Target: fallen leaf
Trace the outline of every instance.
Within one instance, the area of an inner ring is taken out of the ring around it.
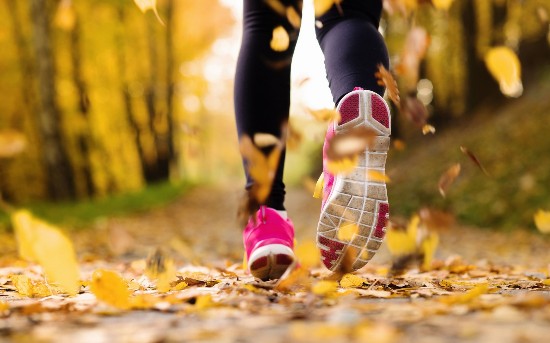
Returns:
[[[33,280],[25,275],[11,275],[10,278],[18,293],[24,296],[31,297],[46,297],[52,295],[53,293],[46,283],[37,280]]]
[[[346,288],[359,288],[368,285],[368,281],[365,279],[356,275],[347,273],[343,276],[339,283],[341,287]]]
[[[545,211],[541,209],[540,209],[535,213],[534,217],[534,221],[537,228],[540,232],[545,233],[545,234],[550,233],[550,211]]]
[[[487,293],[489,289],[488,283],[482,283],[477,285],[473,288],[467,292],[463,294],[452,295],[445,297],[440,297],[440,301],[446,304],[467,304],[478,298],[483,294]]]
[[[275,27],[272,33],[272,38],[270,42],[270,46],[272,50],[279,52],[286,51],[289,47],[290,42],[290,38],[287,32],[283,26],[279,26]]]
[[[317,295],[324,296],[328,296],[332,295],[336,292],[338,287],[338,282],[334,281],[321,280],[313,285],[312,290],[313,293]]]
[[[90,287],[91,292],[95,295],[97,299],[117,308],[125,310],[130,309],[130,295],[131,295],[126,282],[119,274],[113,271],[102,269],[98,269],[93,272]]]
[[[445,172],[440,178],[438,184],[439,191],[442,196],[445,197],[448,190],[450,186],[454,183],[455,179],[459,176],[461,169],[461,164],[457,163],[448,168]]]

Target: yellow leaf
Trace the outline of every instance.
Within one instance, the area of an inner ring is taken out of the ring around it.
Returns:
[[[196,298],[195,307],[196,310],[204,310],[215,306],[216,304],[212,299],[211,295],[207,294],[205,295],[201,295]]]
[[[298,244],[295,249],[295,254],[300,264],[303,268],[310,268],[314,267],[318,265],[320,261],[320,252],[314,241],[307,241],[306,242]]]
[[[498,46],[490,49],[485,56],[485,62],[488,69],[492,75],[497,81],[499,84],[501,92],[505,95],[511,97],[519,97],[523,92],[523,87],[521,79],[521,65],[519,59],[513,50],[504,46]]]
[[[149,256],[147,260],[145,275],[151,279],[157,279],[157,283],[156,287],[159,292],[168,292],[171,288],[170,283],[175,280],[176,276],[176,271],[173,260],[166,256],[164,252],[160,249],[156,249],[154,253]]]
[[[433,258],[439,242],[439,236],[434,232],[432,232],[422,241],[420,249],[424,258],[422,266],[422,270],[429,270],[431,267]]]
[[[0,301],[0,313],[1,313],[10,309],[10,308],[9,304],[3,301]]]
[[[309,276],[309,271],[305,268],[298,267],[300,268],[295,268],[288,272],[290,268],[285,273],[281,279],[279,280],[274,288],[275,290],[285,292],[291,292],[296,290],[303,289],[309,287],[310,283]]]
[[[436,130],[432,125],[426,124],[422,127],[422,131],[423,135],[427,135],[429,133],[434,134]]]
[[[351,241],[353,237],[358,231],[358,227],[356,224],[352,223],[353,224],[347,224],[340,227],[339,228],[337,234],[338,239],[344,241]]]
[[[78,264],[76,260],[76,255],[71,241],[55,226],[33,217],[27,210],[20,210],[13,213],[11,218],[15,229],[19,252],[22,257],[39,263],[43,268],[48,282],[57,284],[63,290],[72,295],[77,294],[80,288],[79,277],[80,279]]]
[[[301,24],[301,17],[299,13],[295,10],[293,6],[288,6],[286,9],[286,16],[288,20],[293,27],[297,29],[300,28]]]
[[[313,197],[318,199],[321,198],[322,198],[324,186],[324,173],[321,173],[321,174],[317,182],[316,183],[313,195]]]
[[[550,279],[546,279],[542,281],[543,284],[547,286],[550,286]]]
[[[368,172],[367,176],[370,181],[381,182],[388,183],[391,181],[389,177],[383,172],[382,172],[375,170],[368,170]]]
[[[187,283],[182,281],[182,282],[177,283],[173,288],[172,286],[172,290],[175,291],[180,291],[188,287],[188,285]]]
[[[435,8],[447,11],[449,9],[453,2],[453,0],[432,0],[432,2]]]
[[[312,288],[312,292],[317,295],[324,296],[333,295],[331,294],[335,293],[338,287],[338,283],[335,281],[329,281],[324,280],[317,282]]]
[[[463,294],[453,295],[446,297],[441,297],[441,302],[448,304],[466,304],[478,298],[483,294],[487,293],[489,289],[488,283],[483,283],[476,286],[467,292]]]
[[[448,190],[455,180],[459,175],[461,171],[461,167],[460,163],[456,163],[447,169],[441,176],[438,182],[438,186],[440,194],[444,197],[445,197]]]
[[[322,15],[328,11],[334,5],[335,1],[336,0],[314,0],[314,6],[315,16],[318,17]]]
[[[340,113],[335,109],[331,109],[326,108],[322,109],[318,109],[316,110],[310,109],[308,109],[308,113],[312,115],[315,119],[321,122],[330,122],[332,121],[339,122],[341,117]]]
[[[92,282],[90,286],[91,291],[96,297],[98,299],[110,305],[120,309],[130,309],[130,296],[131,294],[124,279],[117,273],[113,271],[101,269],[93,271]]]
[[[535,224],[538,230],[543,233],[550,233],[550,211],[545,211],[541,209],[540,209],[535,213],[534,218]]]
[[[273,30],[272,34],[272,38],[270,44],[271,49],[278,52],[286,51],[287,50],[289,46],[290,40],[289,36],[286,30],[282,26],[278,26]]]
[[[344,288],[356,288],[361,287],[366,284],[368,283],[367,280],[356,275],[347,273],[349,274],[344,275],[340,281],[340,286]]]
[[[358,163],[358,156],[356,155],[350,158],[346,157],[339,160],[328,160],[326,166],[328,171],[333,174],[346,174],[354,170]]]
[[[144,13],[149,10],[153,11],[156,17],[162,25],[165,25],[158,13],[157,6],[157,0],[134,0],[135,3],[140,10]]]
[[[52,295],[52,291],[50,289],[45,283],[35,280],[33,280],[28,277],[24,275],[11,275],[10,278],[18,293],[24,296],[31,297],[44,297]]]

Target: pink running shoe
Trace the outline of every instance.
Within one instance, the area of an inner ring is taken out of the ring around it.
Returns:
[[[380,246],[384,237],[389,213],[386,185],[384,181],[369,179],[369,172],[374,171],[384,174],[387,154],[390,145],[391,119],[388,107],[384,99],[376,93],[357,88],[342,98],[337,108],[341,116],[340,122],[331,124],[328,129],[323,150],[324,170],[324,178],[323,199],[321,213],[317,230],[317,243],[321,253],[323,264],[330,270],[335,270],[341,263],[346,249],[353,247],[352,254],[353,260],[352,269],[357,270],[364,266],[374,255]],[[359,163],[351,173],[344,175],[332,175],[326,169],[326,156],[327,142],[335,136],[347,130],[359,126],[363,126],[373,129],[378,133],[371,147],[359,155]],[[358,225],[358,230],[350,241],[343,241],[338,239],[338,229],[350,224]]]
[[[256,216],[256,222],[251,218],[244,230],[243,235],[244,247],[245,245],[248,268],[253,276],[262,280],[277,279],[281,277],[288,267],[294,260],[294,255],[293,251],[294,243],[294,229],[293,224],[290,219],[285,219],[275,210],[262,205]]]

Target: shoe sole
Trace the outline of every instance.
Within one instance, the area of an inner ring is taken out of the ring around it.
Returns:
[[[373,145],[359,155],[359,163],[351,173],[344,175],[336,175],[331,191],[322,209],[317,230],[317,244],[320,249],[323,263],[330,270],[334,271],[338,268],[346,255],[346,264],[351,263],[346,269],[358,270],[368,262],[379,248],[385,235],[387,221],[389,217],[389,207],[385,181],[369,179],[369,172],[373,171],[384,174],[386,158],[390,143],[391,121],[389,109],[385,101],[376,93],[365,90],[357,90],[347,94],[340,102],[337,109],[341,114],[342,120],[334,127],[336,135],[355,127],[362,126],[373,129],[378,133]],[[338,239],[338,229],[351,224],[356,224],[358,229],[348,242]]]
[[[248,261],[250,273],[255,277],[264,280],[268,280],[279,279],[284,274],[287,269],[294,261],[294,252],[288,247],[281,244],[272,244],[260,247],[254,250]]]

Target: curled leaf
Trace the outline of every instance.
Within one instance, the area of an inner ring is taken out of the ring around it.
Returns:
[[[381,86],[386,87],[387,94],[393,103],[398,107],[400,106],[400,98],[399,91],[396,80],[390,72],[381,64],[378,65],[378,71],[374,74],[378,81],[376,82]]]
[[[436,130],[432,125],[426,124],[422,127],[422,132],[425,136],[426,135],[429,133],[434,134]]]
[[[438,184],[439,191],[443,197],[445,197],[448,190],[460,173],[461,169],[461,164],[457,163],[447,169],[444,174],[440,177]]]

